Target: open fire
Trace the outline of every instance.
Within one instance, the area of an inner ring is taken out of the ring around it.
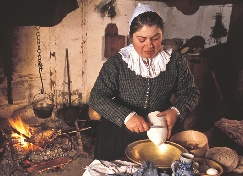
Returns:
[[[10,123],[13,129],[13,131],[16,130],[17,133],[14,132],[11,134],[11,137],[17,141],[13,143],[18,150],[22,149],[26,150],[30,149],[33,145],[33,144],[26,141],[26,138],[27,137],[29,138],[31,137],[31,133],[30,130],[29,125],[25,124],[22,120],[21,118],[17,117],[15,118],[13,118],[9,119],[9,123]],[[18,133],[19,131],[19,135]],[[27,136],[25,137],[23,136]]]
[[[81,135],[81,131],[89,129],[90,127],[83,128],[83,126],[79,126],[77,121],[75,127],[68,127],[62,119],[46,119],[39,124],[31,125],[24,123],[22,119],[18,117],[8,119],[9,130],[3,130],[6,138],[5,153],[0,164],[5,163],[0,170],[0,175],[6,175],[17,174],[14,172],[19,172],[17,175],[25,174],[34,172],[36,173],[40,173],[46,170],[50,170],[58,168],[61,168],[68,163],[75,160],[79,156],[83,156],[86,158],[88,157],[88,153],[83,150],[83,144],[91,144],[92,142],[87,140],[86,136]],[[0,123],[1,130],[2,128]]]

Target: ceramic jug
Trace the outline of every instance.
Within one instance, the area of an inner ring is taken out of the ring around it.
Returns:
[[[200,176],[200,174],[198,170],[193,168],[194,156],[193,154],[187,153],[182,153],[179,159],[180,160],[176,160],[172,163],[171,167],[173,174],[171,175],[176,176]]]

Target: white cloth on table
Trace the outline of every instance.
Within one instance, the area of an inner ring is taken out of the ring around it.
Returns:
[[[90,165],[85,167],[85,171],[86,170],[83,174],[83,176],[105,176],[108,174],[122,173],[133,174],[138,170],[141,166],[137,164],[131,162],[119,160],[115,160],[111,162],[102,160],[94,160]]]

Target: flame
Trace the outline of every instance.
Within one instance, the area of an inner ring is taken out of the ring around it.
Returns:
[[[20,132],[22,134],[27,135],[25,136],[30,137],[31,135],[29,125],[25,124],[20,117],[17,117],[9,119],[9,121],[13,128]],[[33,145],[25,141],[25,137],[23,137],[23,136],[16,133],[13,133],[11,136],[19,139],[19,142],[22,148],[27,148],[25,149],[29,148],[30,145]]]

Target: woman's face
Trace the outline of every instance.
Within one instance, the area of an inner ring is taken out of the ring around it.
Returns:
[[[151,58],[161,49],[162,37],[162,30],[158,27],[156,25],[150,26],[145,25],[136,32],[133,35],[131,39],[135,49],[140,56],[144,58]]]

